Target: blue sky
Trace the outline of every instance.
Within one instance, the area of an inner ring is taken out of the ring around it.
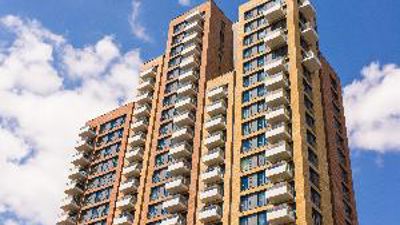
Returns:
[[[375,0],[354,1],[342,0],[330,1],[314,1],[318,14],[318,27],[322,51],[340,75],[344,86],[348,87],[349,104],[352,103],[349,117],[354,130],[350,133],[354,134],[352,162],[359,215],[361,225],[374,225],[379,224],[398,225],[397,217],[400,185],[400,140],[398,130],[392,130],[392,135],[380,131],[379,135],[392,136],[385,141],[370,143],[372,139],[364,139],[370,135],[379,136],[368,128],[357,130],[363,123],[368,124],[382,123],[386,127],[390,126],[379,119],[373,120],[359,119],[364,117],[363,111],[371,106],[365,104],[377,98],[362,98],[367,95],[392,86],[381,86],[389,76],[398,77],[400,71],[390,68],[385,70],[383,66],[389,64],[400,65],[400,1],[394,0],[379,1]],[[178,0],[148,0],[142,1],[132,20],[132,0],[56,0],[0,0],[0,18],[9,15],[13,15],[25,21],[36,20],[40,23],[42,28],[60,36],[76,51],[92,47],[106,36],[112,36],[112,41],[104,41],[113,50],[117,49],[119,53],[113,58],[122,62],[129,58],[128,53],[139,52],[142,61],[162,54],[165,46],[168,21],[191,7],[178,4]],[[396,100],[393,95],[379,93],[375,96],[392,96],[388,98],[382,97],[379,103],[390,111],[386,118],[389,124],[399,124],[399,109],[394,106]],[[236,20],[238,5],[247,1],[229,0],[217,2],[231,20]],[[18,34],[0,28],[0,48],[12,44]],[[0,224],[5,224],[8,217],[14,213],[13,205],[6,201],[7,212],[2,214],[0,209]],[[354,80],[358,80],[360,85],[366,88],[360,91],[357,85],[350,85]],[[379,79],[369,79],[367,74],[379,74]],[[134,32],[141,28],[146,37]],[[22,212],[24,218],[30,218],[28,212]],[[203,1],[192,1],[191,6],[198,4]],[[0,106],[0,119],[7,117],[2,115]],[[26,224],[36,224],[27,220]],[[15,212],[18,218],[21,212]],[[379,62],[380,67],[372,62]],[[364,73],[359,73],[364,67]],[[352,96],[359,102],[354,102]],[[0,196],[5,193],[0,191]]]

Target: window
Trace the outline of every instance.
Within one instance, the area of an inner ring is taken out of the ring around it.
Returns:
[[[349,179],[347,171],[343,168],[341,168],[342,181],[346,183],[350,180]]]
[[[173,124],[174,123],[170,122],[166,124],[163,124],[160,128],[160,135],[165,135],[170,134],[173,130]]]
[[[151,200],[156,200],[162,198],[167,197],[169,194],[165,188],[165,186],[163,185],[160,186],[152,187],[150,196]]]
[[[308,96],[304,95],[305,107],[306,105],[307,110],[312,111],[313,111],[313,107],[314,107],[313,103]]]
[[[311,200],[315,206],[317,206],[319,209],[321,206],[321,197],[319,193],[315,189],[311,187]]]
[[[243,217],[240,218],[240,225],[267,225],[267,216],[265,210],[264,212],[256,213],[258,214],[253,214]]]
[[[315,119],[308,113],[306,113],[306,121],[307,125],[311,128],[315,128]]]
[[[251,189],[256,187],[261,186],[267,183],[268,181],[265,175],[265,171],[260,171],[262,172],[255,173],[241,178],[241,191]]]
[[[318,161],[318,157],[316,153],[310,148],[308,148],[308,159],[311,164],[317,168],[318,168],[319,163]]]
[[[266,163],[265,152],[264,152],[254,155],[241,159],[241,170],[244,171],[242,172],[251,170],[257,167],[264,166]]]
[[[153,183],[156,183],[161,182],[171,177],[170,176],[170,175],[167,168],[165,169],[158,170],[153,173],[153,175],[152,179]]]
[[[181,57],[183,56],[178,56],[178,57],[171,59],[168,64],[169,64],[169,67],[173,67],[176,66],[181,63],[183,58]]]
[[[166,120],[173,119],[173,118],[175,114],[175,109],[173,108],[170,109],[162,111],[161,119],[164,120]]]
[[[350,201],[351,201],[350,192],[350,191],[346,186],[345,184],[342,184],[342,189],[343,195],[345,200]]]
[[[311,85],[304,79],[303,80],[303,84],[305,93],[307,93],[311,98],[313,95],[313,90]]]
[[[312,211],[312,215],[313,225],[322,225],[323,223],[322,215],[316,210],[314,208]]]
[[[101,173],[103,173],[110,170],[114,168],[118,165],[118,157],[114,157],[114,158],[108,160],[95,165],[90,168],[90,174],[93,175]]]
[[[253,149],[265,146],[268,143],[264,133],[259,135],[242,141],[242,152],[247,152],[252,150]]]
[[[168,138],[164,138],[159,140],[158,139],[157,150],[161,151],[165,149],[170,147],[171,143],[171,140]]]
[[[150,205],[149,208],[148,213],[148,217],[149,219],[163,215],[167,214],[167,212],[163,209],[162,204],[163,203],[157,203],[159,204]]]
[[[164,98],[163,101],[163,105],[164,107],[172,105],[176,103],[177,98],[177,94],[174,94],[170,95]]]
[[[245,211],[250,210],[267,205],[267,199],[266,201],[265,191],[261,191],[263,192],[259,192],[251,194],[241,197],[240,208],[241,212]]]
[[[267,122],[265,119],[265,117],[261,117],[261,118],[256,119],[243,124],[242,125],[242,134],[244,135],[248,135],[252,133],[256,132],[263,129],[267,127]]]
[[[248,87],[253,85],[257,83],[265,80],[266,75],[264,71],[260,71],[250,75],[243,78],[243,85],[244,87]]]
[[[254,103],[248,106],[243,108],[242,113],[243,120],[253,116],[263,112],[267,109],[267,105],[266,105],[265,101],[261,101]]]
[[[310,182],[315,185],[315,186],[319,188],[320,183],[320,179],[319,175],[315,170],[310,167],[309,169],[310,177]]]
[[[256,45],[248,48],[244,50],[243,55],[243,57],[244,59],[249,58],[257,54],[261,54],[265,52],[266,48],[265,44],[263,43]]]
[[[155,163],[156,167],[164,166],[165,165],[169,163],[170,161],[170,157],[168,153],[165,153],[157,155],[155,159]]]
[[[347,218],[351,218],[352,216],[352,208],[345,202],[344,203],[343,201],[344,207],[345,214]]]
[[[346,164],[346,158],[344,154],[340,148],[337,149],[339,161],[344,167]]]
[[[252,99],[264,96],[266,94],[266,90],[264,85],[261,85],[244,92],[242,102],[245,103],[251,101]]]
[[[310,146],[315,146],[316,144],[316,137],[311,131],[307,130],[307,140],[308,144],[312,145]]]
[[[178,88],[179,84],[178,81],[176,81],[166,84],[165,93],[166,94],[173,92],[175,92]]]

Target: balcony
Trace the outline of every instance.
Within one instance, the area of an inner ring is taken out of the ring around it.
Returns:
[[[70,168],[69,173],[70,171],[68,178],[72,180],[83,180],[87,179],[88,175],[86,171],[81,169],[82,168],[78,167],[74,166],[76,167]]]
[[[132,196],[127,196],[117,201],[116,206],[118,209],[123,210],[131,210],[133,209],[136,202],[136,197]]]
[[[267,33],[266,38],[265,36],[264,40],[266,44],[270,49],[274,49],[277,47],[284,45],[286,42],[287,38],[284,30],[280,28],[280,29],[275,30]]]
[[[189,187],[188,188],[189,183],[188,179],[184,177],[180,177],[176,178],[172,181],[169,182],[165,184],[165,188],[168,192],[173,194],[177,193],[186,192],[188,191]]]
[[[148,79],[142,82],[138,85],[137,90],[142,92],[145,91],[152,91],[154,90],[154,86],[155,80],[153,79]]]
[[[275,185],[267,190],[265,195],[268,200],[269,203],[276,204],[284,202],[294,201],[294,194],[293,189],[288,183],[284,182],[285,183],[282,183]]]
[[[142,167],[141,163],[132,162],[134,163],[129,163],[132,165],[123,168],[123,170],[122,174],[127,177],[136,176],[140,176],[140,174]]]
[[[320,69],[322,65],[317,55],[312,51],[308,51],[308,52],[303,54],[303,63],[306,68],[310,71],[312,71],[312,72]]]
[[[134,109],[133,114],[133,116],[138,117],[146,117],[150,115],[150,113],[151,107],[147,104],[146,104],[142,106]]]
[[[196,86],[192,83],[188,82],[190,83],[183,84],[177,91],[177,94],[181,96],[190,95],[196,95],[198,91]]]
[[[73,216],[65,213],[65,214],[60,215],[58,219],[57,220],[56,224],[59,225],[76,225],[78,220],[77,221],[77,216]]]
[[[267,76],[265,82],[264,81],[265,87],[269,90],[273,90],[279,88],[281,88],[289,85],[287,84],[289,83],[286,76],[284,72],[279,72],[279,73],[269,76]]]
[[[218,222],[221,220],[222,216],[222,210],[220,206],[209,206],[211,207],[207,207],[201,210],[199,214],[199,220],[204,223]]]
[[[196,72],[193,70],[188,70],[184,72],[179,75],[179,82],[193,82],[197,80],[198,78],[197,72]]]
[[[191,167],[190,163],[185,160],[176,160],[176,161],[169,165],[168,167],[168,171],[171,175],[175,176],[178,175],[182,175],[190,173]]]
[[[214,101],[219,99],[222,98],[226,97],[226,87],[220,86],[221,87],[214,88],[208,91],[207,94],[207,98],[210,100]]]
[[[173,198],[164,202],[163,202],[162,206],[164,210],[166,210],[170,213],[174,213],[176,212],[183,211],[187,210],[188,203],[187,198],[183,196],[178,194],[178,195],[173,196]]]
[[[270,127],[266,132],[265,135],[271,143],[274,143],[281,140],[289,140],[291,137],[291,133],[288,127],[285,123],[280,123]]]
[[[135,97],[134,102],[137,104],[144,104],[146,103],[151,104],[151,103],[153,99],[153,93],[149,92],[144,92],[146,93],[139,94],[139,95]]]
[[[144,145],[144,144],[146,140],[146,134],[142,132],[139,132],[135,134],[128,139],[128,143],[133,147],[140,146],[140,145]]]
[[[302,25],[302,34],[305,39],[310,43],[314,43],[318,41],[319,39],[318,33],[317,32],[313,26],[310,22],[307,23]]]
[[[124,194],[136,193],[134,192],[136,192],[139,185],[139,181],[136,179],[129,179],[126,181],[122,182],[119,188],[119,191]]]
[[[225,136],[223,132],[219,132],[211,134],[205,139],[205,146],[209,149],[215,148],[221,146],[225,144]]]
[[[176,110],[180,110],[185,111],[194,110],[196,107],[196,103],[195,99],[190,97],[186,97],[186,98],[179,99],[177,103],[175,105]]]
[[[284,121],[288,121],[290,118],[290,114],[288,109],[284,106],[284,105],[273,108],[270,108],[267,112],[265,116],[265,119],[270,123],[275,123]]]
[[[300,12],[302,12],[304,16],[305,16],[310,19],[313,19],[315,17],[316,13],[316,11],[313,5],[310,0],[303,0],[299,7]]]
[[[186,142],[182,142],[177,144],[176,144],[172,146],[169,152],[170,155],[174,158],[187,157],[191,156],[192,152],[192,145]]]
[[[266,63],[266,64],[264,67],[264,71],[268,74],[276,74],[280,72],[286,71],[287,70],[286,65],[286,58],[284,57],[279,57],[281,58],[274,59]]]
[[[72,197],[70,196],[63,199],[61,205],[61,209],[65,211],[70,211],[75,212],[79,210],[80,208],[79,203]]]
[[[65,190],[65,194],[72,195],[78,195],[82,194],[84,189],[83,185],[79,182],[75,181],[70,181],[72,182],[67,183],[67,186]]]
[[[224,116],[220,115],[220,116],[213,117],[208,120],[205,124],[204,126],[207,131],[211,132],[219,130],[225,130],[226,126],[226,120]]]
[[[195,115],[191,112],[188,111],[188,112],[181,113],[181,114],[174,117],[173,122],[178,126],[182,126],[193,125],[195,121]]]
[[[80,129],[80,134],[78,135],[84,139],[93,139],[96,135],[95,131],[89,126],[85,125],[87,126],[85,126]]]
[[[76,151],[77,150],[81,152],[89,152],[93,151],[93,145],[86,140],[80,139],[82,140],[77,141]]]
[[[225,114],[227,109],[224,101],[219,101],[205,107],[207,112],[210,116],[214,116],[220,114]]]
[[[184,31],[186,31],[188,33],[195,32],[199,32],[203,30],[201,21],[195,21],[193,22],[188,24],[184,29]]]
[[[72,164],[74,164],[76,166],[81,166],[85,167],[85,166],[89,165],[90,161],[90,160],[87,154],[86,154],[82,152],[77,152],[79,153],[74,154],[72,158]]]
[[[184,58],[180,64],[179,65],[182,69],[190,67],[198,67],[199,65],[199,63],[196,57],[197,56],[190,56],[185,58]]]
[[[205,204],[211,203],[214,202],[219,202],[223,200],[223,191],[221,186],[214,186],[207,188],[203,191],[200,194],[200,200]]]
[[[266,177],[268,177],[271,181],[275,183],[284,181],[293,178],[293,172],[288,163],[284,162],[279,163],[275,164],[266,170]]]
[[[146,119],[139,119],[137,120],[133,123],[132,123],[131,127],[133,131],[143,131],[143,132],[147,131],[149,124],[148,120]]]
[[[293,223],[296,221],[296,217],[293,209],[290,207],[286,205],[282,205],[273,208],[267,211],[267,220],[269,224],[286,224]]]
[[[181,216],[183,215],[175,214],[174,216],[163,220],[160,225],[186,225],[186,221],[185,217]]]
[[[271,92],[268,92],[265,97],[265,101],[268,106],[272,107],[276,107],[284,104],[288,104],[289,102],[289,100],[287,96],[287,92],[282,88]]]
[[[200,177],[203,182],[208,183],[216,183],[221,182],[223,181],[223,177],[224,175],[222,169],[219,167],[213,167],[215,168],[210,168],[206,171],[202,173]]]
[[[201,54],[201,50],[199,46],[195,43],[187,45],[186,45],[184,49],[180,52],[181,55],[186,57],[187,56],[193,55],[197,55],[197,56]]]
[[[266,158],[269,162],[274,162],[272,163],[278,162],[284,160],[290,159],[292,156],[292,148],[287,144],[288,143],[283,141],[275,145],[274,145],[267,150],[265,154]]]
[[[134,148],[129,150],[128,151],[125,155],[125,159],[129,162],[135,161],[133,160],[139,161],[143,160],[143,152],[144,152],[143,148],[139,147]]]
[[[264,11],[264,14],[269,23],[270,24],[272,23],[270,22],[276,21],[284,17],[285,15],[285,11],[281,2],[276,2],[275,4]]]
[[[182,39],[182,43],[186,44],[195,43],[200,43],[201,41],[201,34],[198,32],[195,32],[191,33]]]
[[[131,225],[133,224],[134,216],[129,213],[124,213],[114,219],[113,225]]]
[[[142,79],[155,78],[156,74],[156,67],[152,67],[146,70],[141,72],[139,76]]]
[[[225,155],[224,150],[221,149],[221,148],[217,148],[208,152],[207,154],[202,157],[202,161],[205,165],[210,166],[214,165],[218,165],[224,162],[224,157]]]
[[[185,20],[189,22],[194,21],[196,21],[202,19],[201,12],[200,10],[196,10],[192,12],[186,16]]]
[[[183,127],[185,128],[180,128],[172,133],[172,139],[177,142],[182,141],[187,141],[193,139],[193,134],[194,136],[193,129],[189,127]]]

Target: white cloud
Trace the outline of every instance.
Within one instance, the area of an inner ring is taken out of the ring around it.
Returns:
[[[385,65],[381,67],[379,63],[373,63],[361,70],[361,79],[354,81],[344,88],[344,99],[351,146],[358,149],[363,150],[375,151],[379,152],[396,151],[400,152],[400,116],[400,106],[399,102],[400,90],[400,69],[397,65],[391,64]]]
[[[185,6],[189,6],[191,4],[191,0],[178,0],[179,4]]]
[[[147,32],[147,31],[144,26],[140,23],[139,18],[141,6],[141,2],[138,0],[132,0],[132,4],[131,2],[132,7],[131,14],[129,18],[129,22],[131,27],[131,30],[135,37],[147,42],[151,41],[151,39]]]
[[[10,44],[0,46],[0,169],[0,212],[6,210],[15,213],[17,217],[27,221],[31,224],[40,223],[46,225],[53,225],[59,210],[59,204],[62,197],[69,164],[68,159],[72,155],[78,129],[89,119],[101,114],[132,98],[137,81],[138,66],[142,63],[137,49],[122,54],[112,37],[107,36],[95,43],[82,48],[76,48],[61,36],[53,33],[42,26],[37,21],[25,20],[15,16],[0,17],[0,29],[13,34],[14,39],[5,41]]]

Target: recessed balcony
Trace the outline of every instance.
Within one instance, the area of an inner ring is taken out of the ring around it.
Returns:
[[[74,164],[76,166],[81,166],[85,167],[85,166],[89,165],[90,161],[89,156],[86,154],[82,152],[77,152],[77,153],[73,155],[72,160],[72,164]]]
[[[178,194],[178,195],[173,196],[172,199],[165,201],[162,206],[164,210],[166,210],[170,213],[174,213],[176,212],[183,211],[187,210],[188,203],[187,198],[183,196]]]
[[[310,0],[303,0],[299,7],[300,12],[302,12],[304,16],[305,16],[310,19],[311,19],[315,18],[316,12],[315,8],[311,2]]]
[[[142,132],[138,132],[133,135],[128,139],[128,143],[133,147],[135,147],[139,146],[144,145],[144,144],[146,140],[146,134]]]
[[[175,214],[174,216],[163,220],[160,225],[186,225],[186,221],[185,217],[179,214]]]
[[[139,74],[139,77],[142,79],[155,78],[156,74],[156,67],[152,67],[148,69],[143,71]]]
[[[169,165],[168,167],[168,171],[171,175],[175,176],[176,175],[184,175],[190,173],[191,167],[190,163],[185,160],[176,160],[176,161]]]
[[[289,110],[285,107],[287,106],[282,105],[274,108],[270,108],[267,112],[265,116],[265,119],[270,123],[275,123],[280,122],[287,121],[290,119],[290,115]]]
[[[210,206],[202,209],[199,214],[199,220],[204,223],[219,222],[222,218],[222,210],[220,206]]]
[[[267,33],[267,34],[264,39],[264,40],[266,44],[270,49],[274,49],[277,47],[283,46],[286,42],[287,38],[285,32],[282,28],[275,30]]]
[[[187,192],[189,187],[188,188],[189,183],[188,179],[184,177],[177,177],[179,178],[174,178],[174,180],[169,182],[165,184],[165,188],[168,192],[173,194],[178,193]]]
[[[80,182],[75,181],[71,181],[67,183],[67,186],[64,192],[69,195],[79,195],[83,193],[84,187]]]
[[[266,191],[265,195],[268,200],[269,203],[275,204],[292,201],[294,200],[294,195],[293,188],[286,182],[282,182],[284,183],[277,184],[270,188]]]
[[[147,92],[137,95],[135,99],[134,100],[135,103],[138,104],[151,104],[151,103],[153,99],[153,93],[151,92]]]
[[[276,21],[285,17],[285,11],[281,2],[276,2],[275,4],[268,8],[264,11],[264,14],[269,23],[271,24],[271,22]]]
[[[68,196],[62,200],[61,207],[62,210],[67,211],[75,212],[79,210],[80,209],[79,202],[75,200],[72,196]]]
[[[192,69],[188,69],[190,70],[185,71],[179,75],[179,81],[182,82],[193,82],[197,80],[198,78],[197,72],[196,72]]]
[[[78,135],[84,139],[93,139],[96,135],[95,131],[89,126],[85,125],[87,126],[85,126],[80,129],[80,134]]]
[[[293,178],[293,171],[287,162],[283,162],[272,165],[270,168],[269,167],[266,171],[266,177],[268,177],[271,181],[275,183],[285,181],[290,179]]]
[[[310,43],[314,43],[318,41],[319,37],[317,32],[314,27],[310,22],[306,22],[308,23],[302,25],[301,30],[302,28],[302,34],[305,39]]]
[[[214,165],[218,165],[224,162],[224,154],[225,156],[224,150],[220,148],[217,148],[210,151],[205,155],[202,157],[202,161],[205,165],[210,166]]]
[[[288,80],[284,72],[279,72],[279,73],[269,76],[267,76],[264,83],[267,90],[272,90],[283,87],[288,86]]]
[[[93,151],[93,145],[86,140],[82,139],[80,140],[78,140],[77,143],[76,150],[80,151],[81,152],[89,152]]]
[[[133,224],[134,216],[129,213],[124,213],[120,215],[114,219],[113,225],[131,225]]]
[[[88,175],[87,172],[80,167],[76,167],[76,166],[72,168],[70,168],[69,173],[69,174],[68,178],[72,180],[83,180],[87,179]]]
[[[193,134],[194,136],[193,129],[189,127],[185,127],[177,130],[172,133],[172,139],[177,142],[182,141],[187,141],[193,139]]]
[[[223,200],[223,190],[221,186],[216,185],[216,186],[209,187],[204,190],[200,193],[200,200],[205,204],[211,203],[214,202],[219,202]]]
[[[210,116],[214,116],[220,114],[225,114],[227,109],[224,101],[219,101],[214,103],[210,105],[207,105],[206,107],[206,111]]]
[[[70,215],[66,213],[62,214],[58,217],[56,224],[59,225],[76,225],[78,221],[77,216],[75,215]]]
[[[136,120],[136,121],[132,123],[131,127],[133,131],[141,131],[143,132],[147,131],[149,125],[149,121],[146,119],[140,119]]]
[[[137,90],[140,91],[152,91],[154,90],[154,86],[155,80],[153,79],[146,79],[148,80],[144,80],[138,85]]]
[[[193,22],[188,24],[184,29],[187,33],[195,32],[199,32],[203,30],[202,24],[201,21],[195,21]]]
[[[303,54],[303,63],[306,68],[310,71],[315,71],[320,69],[322,65],[317,55],[312,51],[309,51]]]
[[[208,120],[205,124],[204,126],[207,131],[212,132],[219,130],[225,130],[226,126],[226,120],[224,116],[222,115],[214,117],[213,117]]]
[[[192,112],[188,111],[186,112],[180,113],[180,114],[175,116],[173,120],[174,124],[176,124],[178,126],[184,126],[193,125],[195,121],[195,116]]]
[[[181,96],[190,95],[192,96],[197,94],[198,91],[196,85],[194,83],[188,82],[189,83],[182,84],[178,90],[177,89],[177,94]]]
[[[202,173],[200,177],[203,182],[208,183],[213,183],[222,182],[223,180],[223,175],[224,177],[223,170],[219,167],[213,167],[215,168],[210,168],[204,172]]]
[[[135,147],[137,148],[133,148],[127,151],[125,155],[125,159],[129,162],[135,161],[139,161],[143,160],[143,152],[144,152],[143,148],[139,147]]]
[[[201,41],[201,34],[198,32],[193,32],[186,36],[182,39],[182,43],[186,44],[195,43],[200,43]]]
[[[132,210],[134,208],[136,201],[136,197],[132,196],[125,196],[125,197],[117,201],[116,206],[118,209],[123,210]]]
[[[221,87],[217,87],[212,89],[207,92],[207,98],[213,101],[218,100],[218,99],[226,97],[226,87],[220,86]]]
[[[292,156],[292,149],[288,144],[287,142],[283,141],[282,141],[270,147],[265,153],[266,159],[270,162],[274,162],[272,163],[278,162],[284,160],[290,159]]]
[[[174,158],[188,157],[191,156],[192,152],[192,145],[186,142],[181,142],[172,146],[169,152],[170,155]]]
[[[133,162],[129,164],[129,166],[123,168],[123,170],[122,174],[127,177],[136,176],[140,176],[141,171],[142,167],[141,163]]]
[[[201,54],[201,50],[199,46],[195,43],[191,44],[190,44],[186,46],[185,47],[180,53],[181,55],[187,57],[185,56],[195,55],[199,55]]]
[[[276,74],[280,72],[286,71],[287,70],[286,65],[286,59],[285,57],[282,57],[266,62],[266,64],[264,67],[264,71],[268,74]]]
[[[129,194],[134,193],[136,192],[139,185],[139,180],[135,179],[129,179],[127,180],[121,183],[121,184],[119,188],[119,191],[124,194]]]
[[[133,116],[138,117],[146,117],[150,115],[150,113],[151,107],[147,104],[144,105],[136,108],[135,108],[133,112]]]
[[[290,131],[288,126],[284,123],[280,123],[270,127],[266,132],[265,135],[271,143],[274,143],[281,140],[289,140],[291,137]]]
[[[197,56],[190,56],[185,58],[184,58],[180,64],[179,65],[182,69],[190,67],[198,67],[199,65],[199,63],[196,57]]]
[[[223,132],[216,132],[218,133],[213,133],[208,136],[205,140],[205,146],[209,149],[215,148],[221,146],[225,144],[225,136]]]
[[[191,12],[187,15],[185,19],[187,22],[196,21],[202,19],[201,12],[200,10],[196,10],[192,12]]]
[[[269,92],[266,94],[265,99],[266,104],[271,107],[276,107],[284,104],[288,104],[289,102],[289,100],[287,96],[287,92],[282,88],[277,90]]]
[[[284,204],[284,205],[277,206],[267,211],[267,220],[269,224],[275,224],[277,225],[282,224],[286,224],[293,223],[296,221],[296,217],[293,209],[289,206]]]
[[[194,110],[196,107],[197,102],[196,104],[195,98],[188,97],[184,97],[186,98],[179,99],[177,103],[175,105],[176,110],[180,110],[185,111]]]

